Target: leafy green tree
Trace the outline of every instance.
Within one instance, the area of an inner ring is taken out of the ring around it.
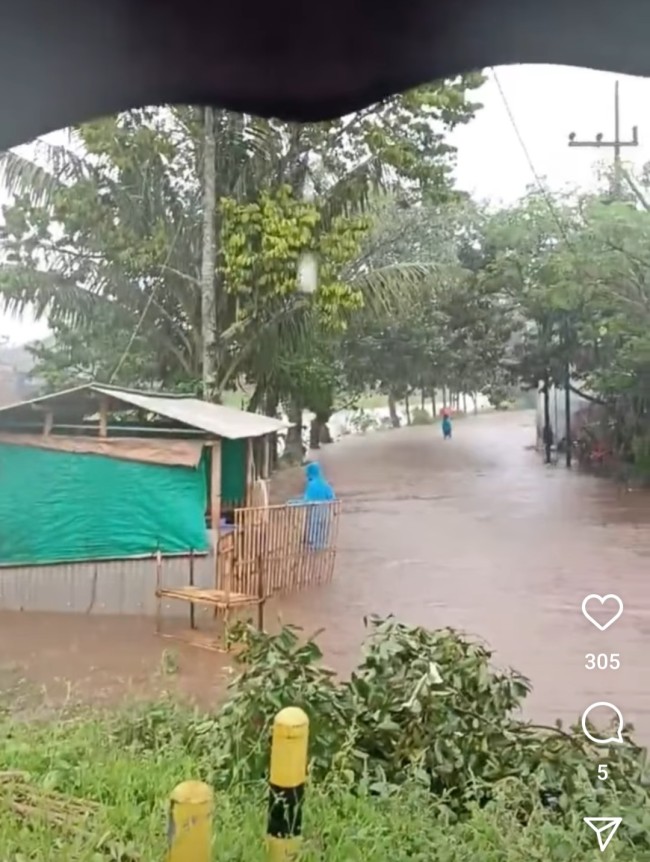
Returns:
[[[546,405],[546,427],[550,428],[548,394],[551,384],[566,386],[600,403],[606,411],[608,426],[616,428],[612,444],[622,459],[638,464],[650,454],[648,408],[650,295],[647,288],[650,262],[645,249],[650,222],[650,214],[644,205],[643,180],[638,180],[636,203],[600,195],[549,198],[548,194],[530,193],[516,206],[493,215],[486,226],[485,245],[491,252],[482,277],[502,290],[512,303],[519,330],[511,346],[508,367],[513,377],[528,386],[542,384]],[[547,448],[551,437],[546,431]]]
[[[369,277],[365,271],[348,280],[341,267],[353,257],[363,214],[372,195],[386,189],[400,190],[402,197],[436,199],[449,195],[453,152],[445,139],[447,130],[472,118],[477,106],[467,96],[482,80],[475,74],[421,88],[337,121],[303,126],[216,111],[207,125],[205,112],[189,108],[146,109],[110,117],[73,130],[68,147],[41,147],[41,157],[32,163],[11,152],[2,156],[2,182],[14,200],[5,210],[5,258],[0,277],[3,305],[18,311],[32,305],[38,317],[47,317],[61,344],[61,354],[41,353],[41,363],[60,362],[67,353],[71,366],[97,372],[97,363],[86,354],[72,355],[96,336],[97,320],[111,328],[114,366],[109,372],[105,354],[98,372],[114,380],[124,380],[130,368],[159,370],[156,385],[168,386],[201,379],[207,333],[214,356],[209,378],[214,399],[244,376],[256,385],[268,376],[249,344],[266,344],[297,330],[296,346],[303,344],[304,304],[293,296],[295,259],[303,243],[319,252],[321,275],[316,317],[338,322],[337,303],[352,309]],[[203,320],[211,275],[204,261],[214,258],[212,321]],[[214,187],[215,219],[205,220],[206,176]],[[258,393],[257,402],[279,402],[284,392]],[[395,271],[374,280],[375,287],[400,281]],[[212,224],[214,250],[206,257],[206,224]],[[301,202],[308,182],[313,190],[313,204]],[[278,215],[275,231],[264,233]],[[238,241],[245,257],[235,254]]]
[[[420,266],[423,276],[408,293],[379,313],[357,315],[345,344],[350,378],[387,395],[393,423],[397,425],[396,401],[406,398],[415,389],[435,400],[435,388],[450,387],[456,392],[479,391],[492,379],[503,357],[511,328],[507,304],[494,283],[478,277],[480,266],[474,253],[471,269],[469,250],[474,250],[481,237],[483,215],[472,203],[461,198],[439,205],[402,206],[398,204],[385,208],[378,225],[368,239],[364,262],[391,262],[409,254],[413,267]]]

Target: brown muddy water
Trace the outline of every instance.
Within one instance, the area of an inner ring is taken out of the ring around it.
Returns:
[[[443,442],[439,428],[418,427],[346,439],[322,452],[321,462],[343,503],[337,570],[332,584],[271,605],[266,619],[275,627],[279,618],[302,625],[308,632],[325,627],[319,639],[329,665],[345,674],[358,659],[365,614],[393,614],[404,621],[431,627],[452,626],[484,638],[496,652],[495,662],[522,670],[534,683],[526,712],[538,722],[575,721],[593,701],[614,702],[644,742],[650,742],[650,605],[646,583],[650,575],[650,495],[555,466],[547,467],[530,447],[535,435],[534,414],[518,412],[481,415],[456,422],[453,441]],[[178,647],[178,674],[161,673],[161,651],[170,645],[154,638],[151,620],[0,614],[0,688],[15,684],[15,692],[37,689],[54,704],[66,699],[111,702],[172,687],[206,702],[216,698],[228,674],[223,659],[199,650]],[[591,593],[617,593],[626,605],[622,617],[604,633],[588,623],[581,614],[582,598]],[[586,653],[620,653],[620,670],[586,670]],[[283,474],[281,482],[289,485],[294,478]]]

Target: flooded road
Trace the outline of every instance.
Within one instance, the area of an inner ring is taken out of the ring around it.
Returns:
[[[344,504],[336,579],[330,586],[283,602],[282,617],[311,629],[327,626],[320,640],[329,663],[342,673],[350,670],[358,656],[364,614],[394,614],[401,620],[430,627],[452,626],[483,637],[496,652],[495,662],[520,669],[534,684],[527,711],[536,721],[547,723],[559,718],[570,724],[594,701],[612,701],[636,727],[639,738],[650,743],[650,495],[565,469],[563,464],[547,467],[530,447],[535,438],[534,415],[526,413],[492,413],[455,422],[453,441],[444,443],[438,428],[419,427],[349,439],[323,452],[321,461]],[[589,593],[618,593],[626,608],[621,618],[603,633],[582,617],[581,603]],[[598,671],[585,669],[586,653],[620,653],[621,669]]]
[[[322,451],[320,459],[343,504],[336,573],[333,583],[269,606],[266,622],[277,626],[277,615],[310,631],[325,627],[319,639],[328,663],[344,674],[356,664],[363,635],[363,615],[392,613],[403,621],[433,627],[452,626],[484,638],[496,652],[495,663],[514,666],[532,679],[534,687],[526,712],[538,722],[575,722],[589,704],[611,700],[636,727],[638,739],[650,744],[650,514],[650,495],[566,470],[561,464],[547,468],[530,447],[535,438],[534,415],[525,413],[492,413],[456,421],[453,441],[443,442],[439,427],[418,427],[348,438]],[[112,702],[124,695],[150,694],[170,687],[211,703],[223,688],[223,657],[179,645],[177,674],[161,674],[161,652],[172,645],[154,637],[152,620],[32,614],[0,614],[0,675],[29,678],[57,701],[64,697]],[[582,617],[581,602],[589,593],[618,593],[626,607],[622,617],[603,633]],[[620,653],[620,670],[586,670],[586,653]],[[301,477],[287,472],[279,475],[275,494],[293,493]]]

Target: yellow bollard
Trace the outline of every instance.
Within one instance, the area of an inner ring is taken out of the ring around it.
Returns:
[[[302,813],[307,766],[309,719],[302,709],[290,706],[280,711],[275,718],[272,737],[267,835],[267,862],[289,862],[296,858],[302,841]]]
[[[211,858],[213,803],[213,790],[206,784],[199,781],[187,781],[178,785],[171,794],[168,827],[168,849],[167,862],[210,862]]]

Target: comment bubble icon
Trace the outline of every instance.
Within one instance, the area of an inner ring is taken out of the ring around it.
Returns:
[[[618,707],[611,703],[607,702],[597,702],[590,705],[584,712],[582,716],[582,729],[584,734],[589,740],[598,745],[619,744],[624,744],[623,734],[624,722],[623,716]],[[591,729],[588,724],[590,714],[596,710],[610,711],[613,715],[609,723],[614,725],[614,736],[611,729],[600,733],[596,730]]]

